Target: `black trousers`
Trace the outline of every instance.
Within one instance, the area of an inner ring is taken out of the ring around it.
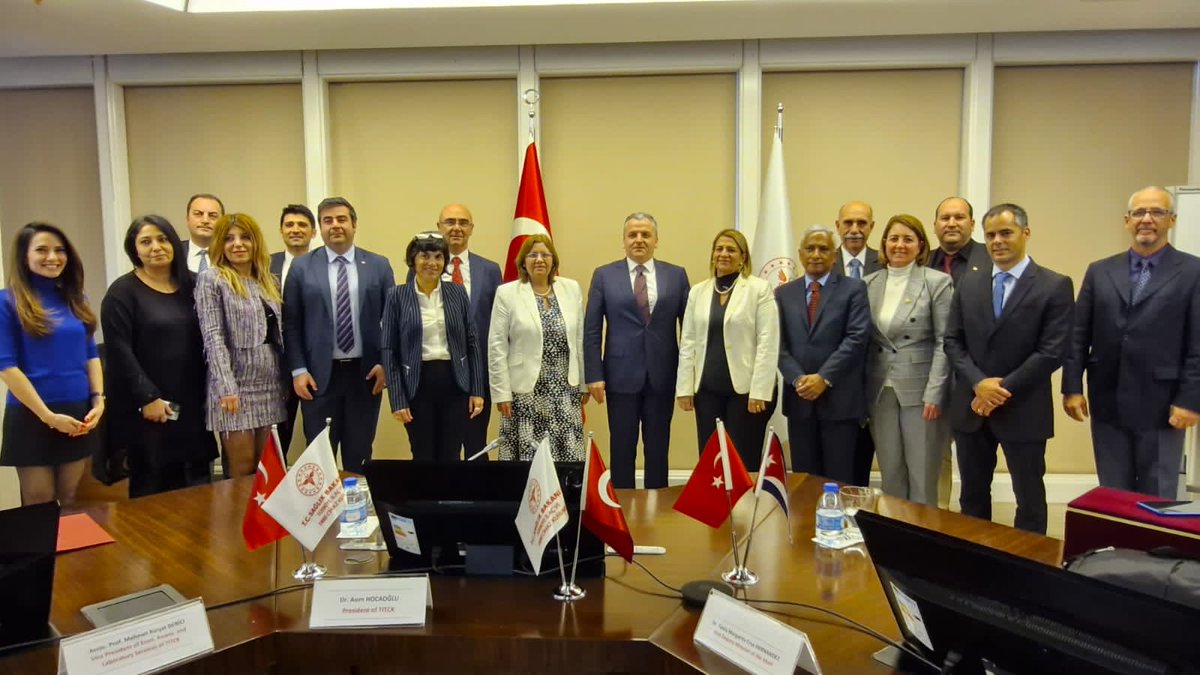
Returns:
[[[492,407],[490,395],[485,395],[482,412],[473,419],[468,419],[463,426],[462,442],[464,459],[470,458],[484,448],[488,442],[487,436],[489,427]],[[475,461],[488,461],[488,454],[482,454]]]
[[[646,385],[639,393],[606,392],[608,423],[610,431],[611,481],[614,488],[635,488],[635,469],[639,428],[644,450],[644,487],[652,489],[667,487],[670,429],[675,403],[674,391],[659,392]]]
[[[792,471],[814,474],[845,483],[853,483],[856,455],[856,446],[860,429],[858,420],[822,420],[811,417],[803,418],[796,416],[787,418]]]
[[[449,463],[459,460],[463,439],[465,423],[469,417],[468,406],[468,395],[456,385],[450,360],[422,361],[419,385],[408,407],[414,419],[405,426],[414,459]]]
[[[875,453],[875,448],[873,438],[871,434],[869,424],[856,423],[857,428],[854,453],[854,465],[852,479],[847,483],[865,487],[869,486],[871,469]]]
[[[287,412],[287,417],[285,421],[277,426],[278,433],[282,451],[286,459],[294,432],[299,406],[300,400],[291,384],[291,379],[289,375],[288,382],[288,389],[286,406]]]
[[[997,446],[1002,447],[1010,474],[1017,503],[1014,526],[1019,529],[1045,534],[1047,525],[1047,508],[1044,481],[1046,440],[1023,442],[998,442],[985,419],[979,431],[966,433],[955,431],[961,483],[960,507],[963,514],[990,520],[992,515],[991,484],[997,462]]]
[[[715,430],[717,417],[722,420],[747,470],[751,472],[758,472],[761,463],[762,447],[767,426],[776,406],[776,401],[769,402],[763,412],[751,414],[747,409],[749,394],[722,394],[701,390],[693,397],[698,436],[699,453],[703,453],[705,446]]]
[[[334,360],[329,383],[310,401],[301,401],[306,441],[310,444],[325,427],[325,419],[332,419],[331,438],[335,453],[341,450],[343,467],[346,471],[361,473],[363,463],[372,456],[372,446],[376,431],[381,397],[370,392],[374,381],[365,379],[359,359]]]

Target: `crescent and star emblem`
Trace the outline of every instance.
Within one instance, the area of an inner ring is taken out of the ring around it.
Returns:
[[[597,485],[600,500],[606,505],[612,508],[619,509],[621,508],[620,504],[616,502],[615,495],[612,490],[610,483],[611,474],[610,470],[606,469],[599,477]]]

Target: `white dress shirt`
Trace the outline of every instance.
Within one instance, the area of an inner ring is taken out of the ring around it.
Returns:
[[[471,279],[469,255],[469,251],[465,249],[459,254],[450,254],[447,260],[442,279],[448,283],[452,282],[453,260],[458,257],[461,260],[460,271],[462,278],[463,286],[467,293],[468,299],[470,299],[471,289]]]
[[[344,352],[338,347],[336,338],[333,341],[333,359],[361,358],[363,352],[362,345],[362,334],[359,323],[360,310],[359,305],[358,282],[358,276],[355,256],[356,248],[352,246],[343,256],[349,263],[345,265],[348,277],[352,324],[355,344],[349,352]],[[325,251],[328,257],[328,277],[331,295],[332,321],[331,329],[336,336],[337,306],[337,279],[339,264],[335,262],[338,255],[330,247],[325,247]]]
[[[290,252],[285,249],[283,253],[285,257],[283,263],[280,276],[280,287],[281,293],[285,283],[293,261],[296,258]]]
[[[651,259],[642,264],[645,270],[643,275],[646,282],[649,311],[652,313],[657,300],[657,288],[654,259]],[[640,264],[635,262],[631,259],[627,258],[628,269],[630,277],[631,288],[636,288],[636,267]]]
[[[1031,259],[1029,256],[1025,256],[1022,260],[1007,271],[1010,277],[1005,280],[1004,299],[1003,306],[1006,306],[1017,281],[1022,275],[1027,268]],[[1003,271],[999,267],[994,264],[992,273],[993,285],[993,289],[996,276]]]
[[[863,249],[856,255],[851,255],[843,245],[840,249],[845,277],[852,277],[852,267],[850,263],[851,260],[858,260],[860,263],[860,277],[864,279],[867,274],[866,258],[867,254],[867,247],[864,245]]]
[[[201,258],[207,255],[208,247],[199,245],[193,239],[189,243],[189,253],[187,259],[187,266],[190,271],[196,273],[200,272],[200,264]],[[210,258],[207,266],[210,267],[212,266]]]
[[[415,290],[421,315],[422,332],[421,361],[447,360],[451,359],[445,324],[445,315],[441,290],[442,286],[440,282],[427,297],[417,286]]]

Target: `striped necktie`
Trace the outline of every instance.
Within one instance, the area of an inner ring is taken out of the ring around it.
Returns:
[[[338,256],[335,260],[338,266],[336,284],[335,321],[335,329],[338,348],[344,353],[350,352],[355,347],[355,339],[353,330],[352,315],[347,266],[350,262],[343,256]]]

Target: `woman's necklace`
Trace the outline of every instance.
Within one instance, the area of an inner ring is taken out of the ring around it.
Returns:
[[[548,286],[546,291],[544,293],[540,293],[535,290],[532,291],[536,296],[544,298],[548,298],[551,294],[553,290],[552,286]]]
[[[723,288],[716,282],[714,282],[714,286],[716,291],[719,295],[725,295],[731,292],[736,283],[736,279],[730,283],[728,287]]]

